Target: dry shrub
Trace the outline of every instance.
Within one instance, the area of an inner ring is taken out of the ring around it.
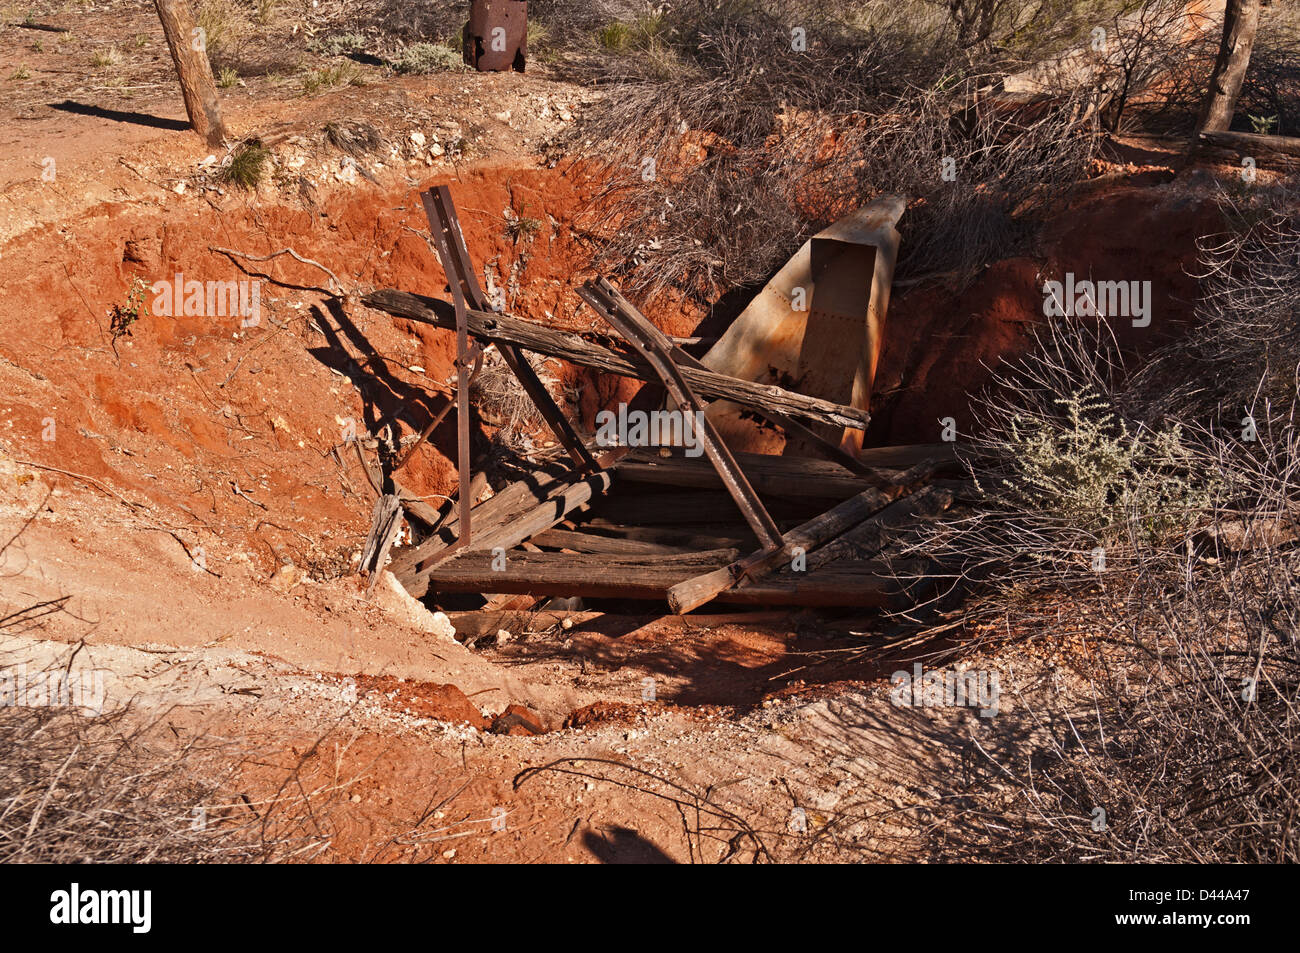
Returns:
[[[1006,860],[1027,863],[1089,861],[1161,863],[1292,863],[1300,858],[1300,836],[1292,820],[1300,803],[1300,640],[1300,553],[1294,543],[1300,447],[1293,420],[1271,435],[1272,450],[1251,463],[1225,441],[1219,463],[1256,492],[1207,515],[1205,544],[1174,560],[1168,553],[1142,551],[1140,538],[1131,539],[1140,554],[1133,570],[1106,580],[1094,598],[1076,600],[1070,611],[1109,637],[1097,640],[1069,684],[1033,712],[1040,741],[1029,754],[987,759],[960,801],[930,805],[936,818],[934,843],[946,859]]]
[[[1139,372],[1133,388],[1144,395],[1148,415],[1201,420],[1235,430],[1250,415],[1271,416],[1270,406],[1283,410],[1294,400],[1300,367],[1300,181],[1292,179],[1265,186],[1248,186],[1237,180],[1221,193],[1220,204],[1230,229],[1201,239],[1199,272],[1203,291],[1194,328]]]
[[[209,863],[302,861],[318,856],[328,845],[329,837],[318,813],[321,791],[308,791],[295,782],[285,784],[271,797],[251,799],[239,795],[241,774],[263,756],[230,743],[201,738],[180,742],[165,733],[165,718],[142,718],[128,707],[97,715],[72,707],[0,707],[0,863]]]
[[[601,187],[587,220],[601,238],[598,266],[623,275],[625,287],[646,296],[677,286],[703,299],[765,279],[804,239],[880,193],[903,192],[921,200],[905,218],[902,275],[938,270],[966,277],[1024,233],[1015,220],[1078,177],[1093,150],[1093,131],[1083,108],[1069,97],[1035,110],[973,108],[976,91],[992,82],[985,65],[967,66],[944,22],[924,28],[897,19],[868,24],[842,16],[844,9],[687,0],[659,7],[652,35],[638,50],[604,58],[592,79],[611,84],[605,102],[591,111],[573,146]],[[794,43],[799,30],[807,50]]]
[[[1206,244],[1204,286],[1197,326],[1186,339],[1155,354],[1140,374],[1125,375],[1112,343],[1076,323],[1047,336],[1037,352],[1000,376],[1001,388],[982,399],[984,429],[966,460],[985,493],[972,509],[941,524],[916,548],[947,563],[955,578],[974,590],[960,617],[969,622],[1000,620],[994,631],[1048,637],[1058,626],[1062,606],[1093,635],[1068,684],[1031,712],[1038,726],[1036,743],[1023,753],[983,757],[962,798],[930,804],[934,849],[944,857],[1022,861],[1295,862],[1300,842],[1292,819],[1300,805],[1300,637],[1300,404],[1294,221],[1272,204],[1279,194],[1258,194],[1249,214],[1235,205],[1237,231]],[[1016,438],[1017,422],[1028,418],[1063,434],[1102,431],[1099,440],[1055,443],[1057,462]],[[1159,434],[1178,434],[1179,453],[1126,456],[1109,421],[1119,420],[1159,451]],[[1245,398],[1255,422],[1249,432],[1219,415]],[[1079,393],[1098,395],[1100,417],[1070,413]],[[1116,450],[1121,466],[1098,466],[1108,455],[1069,457],[1080,448]],[[1043,465],[1059,480],[1045,496],[1033,478]],[[1088,499],[1102,519],[1058,503]],[[1104,546],[1104,564],[1089,560],[1092,544]]]
[[[412,3],[407,0],[323,0],[308,13],[309,25],[308,36],[319,46],[339,52],[363,52],[382,57],[396,57],[404,46],[414,43],[460,43],[461,31],[469,16],[470,0],[447,0],[435,3]]]
[[[486,351],[481,371],[473,380],[471,393],[477,410],[486,422],[499,428],[493,439],[505,448],[518,452],[535,450],[532,437],[546,426],[535,405],[497,349],[493,347]],[[549,365],[550,361],[546,356],[529,352],[521,352],[543,384],[557,399],[560,382]]]

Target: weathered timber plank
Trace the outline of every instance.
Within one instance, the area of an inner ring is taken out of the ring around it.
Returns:
[[[577,478],[573,473],[561,465],[552,464],[537,469],[525,477],[510,484],[471,511],[471,537],[480,530],[489,531],[526,513],[539,503],[562,491]],[[451,545],[459,536],[459,514],[454,508],[436,534],[416,545],[394,551],[390,569],[399,580],[410,574],[414,566]]]
[[[398,578],[412,596],[419,598],[427,592],[430,571],[449,560],[453,562],[462,554],[476,552],[489,552],[495,548],[509,549],[562,521],[572,509],[585,503],[594,496],[607,490],[611,482],[609,470],[602,470],[572,483],[520,516],[482,534],[472,534],[468,546],[441,558],[438,553],[410,564]],[[506,591],[489,587],[480,591]]]
[[[715,523],[724,518],[741,515],[733,498],[724,491],[689,490],[680,492],[630,493],[612,494],[593,504],[591,514],[593,518],[602,518],[625,524],[642,526]],[[778,523],[797,524],[817,510],[817,503],[777,498],[768,505],[769,512]]]
[[[945,487],[926,487],[891,504],[820,549],[810,554],[808,560],[809,570],[821,569],[832,564],[870,558],[880,553],[894,533],[909,526],[938,516],[953,503],[954,491]]]
[[[738,452],[734,456],[755,489],[768,496],[807,497],[843,500],[869,486],[897,485],[913,467],[928,466],[939,469],[956,463],[949,444],[873,448],[863,452],[865,473],[854,474],[836,462],[817,458]],[[705,458],[687,457],[681,449],[644,448],[631,451],[616,468],[616,482],[632,482],[712,489],[722,486],[721,479]]]
[[[605,555],[586,556],[558,553],[510,552],[504,570],[493,570],[491,554],[485,553],[465,553],[438,566],[424,574],[430,590],[440,592],[502,592],[535,595],[577,595],[598,598],[660,599],[674,581],[697,573],[710,566],[723,565],[737,557],[736,550],[721,550],[676,556],[626,557],[619,559]]]
[[[673,563],[654,557],[639,564],[622,563],[612,569],[602,566],[603,558],[575,565],[576,556],[557,553],[511,553],[504,571],[493,573],[489,554],[467,553],[449,561],[431,572],[430,587],[439,592],[497,592],[526,594],[536,597],[559,596],[662,600],[673,583],[700,572],[700,563]],[[897,605],[901,591],[888,566],[878,562],[845,563],[814,572],[777,574],[754,586],[724,591],[715,601],[732,604],[770,606],[787,605],[862,607],[883,607]],[[717,563],[727,562],[725,551]]]
[[[796,551],[801,552],[806,560],[808,553],[846,532],[889,504],[893,494],[874,488],[868,488],[783,535],[781,547],[773,551],[758,551],[739,561],[673,585],[667,596],[670,608],[677,614],[688,612],[712,600],[725,590],[735,585],[757,585],[760,579],[782,564],[791,562]]]
[[[765,495],[844,499],[860,491],[867,484],[863,477],[854,474],[838,464],[823,460],[737,452],[734,456],[755,489]],[[715,470],[704,457],[690,458],[678,449],[666,455],[655,448],[635,450],[621,461],[615,471],[616,483],[631,482],[708,489],[722,488],[723,483]]]
[[[549,328],[508,315],[468,309],[469,333],[482,340],[505,343],[603,371],[657,383],[659,379],[647,362],[638,355],[625,355],[571,333]],[[694,367],[682,367],[682,373],[693,390],[703,396],[726,399],[748,406],[839,427],[865,429],[870,419],[868,412],[768,385],[739,379]],[[455,330],[455,315],[448,303],[394,289],[382,289],[362,296],[362,304],[398,317],[429,324],[449,330]]]
[[[533,536],[532,542],[543,547],[571,550],[578,553],[591,554],[605,553],[613,555],[668,555],[692,552],[700,548],[665,545],[665,544],[558,528],[552,528]],[[726,548],[711,546],[707,548]]]
[[[633,526],[602,518],[585,516],[575,524],[578,531],[596,531],[603,535],[629,540],[645,541],[690,551],[715,548],[735,548],[747,551],[756,547],[758,540],[740,520],[728,523],[691,525],[688,529],[678,529],[668,526]]]

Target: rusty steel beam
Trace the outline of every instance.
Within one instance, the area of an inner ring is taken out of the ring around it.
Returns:
[[[471,266],[467,268],[468,256],[464,251],[464,241],[446,186],[439,186],[420,195],[452,294],[456,317],[457,353],[457,378],[456,382],[459,533],[454,547],[468,546],[471,538],[471,511],[472,507],[470,461],[470,377],[477,375],[482,359],[482,348],[475,342],[471,352],[468,333],[467,296],[479,308],[483,299]],[[472,374],[466,377],[471,361],[474,367]]]

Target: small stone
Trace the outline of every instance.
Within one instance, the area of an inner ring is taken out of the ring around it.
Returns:
[[[498,647],[505,645],[514,640],[514,635],[505,629],[499,629],[496,634],[495,638],[495,642]]]
[[[450,849],[443,852],[442,855],[443,858],[449,860],[455,857],[456,853],[456,849]]]
[[[423,148],[426,143],[426,136],[420,131],[411,132],[410,140],[417,149]]]
[[[272,588],[282,593],[287,593],[302,583],[305,573],[290,563],[280,566],[271,578],[269,583]]]
[[[456,633],[454,625],[449,618],[444,612],[438,611],[433,613],[429,625],[429,629],[432,634],[439,638],[449,640],[454,640]]]
[[[352,803],[359,803],[363,800],[359,794],[353,794],[350,799]]]
[[[510,110],[506,110],[494,114],[494,118],[502,122],[508,122],[511,118],[512,114]]]

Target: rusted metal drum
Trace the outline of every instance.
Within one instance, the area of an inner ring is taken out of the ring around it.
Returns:
[[[465,62],[479,71],[524,71],[526,62],[527,20],[527,0],[473,0],[469,20],[463,31],[463,53]]]

